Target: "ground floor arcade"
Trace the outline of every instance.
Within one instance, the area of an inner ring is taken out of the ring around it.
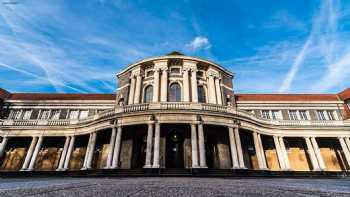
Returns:
[[[75,170],[113,168],[131,169],[136,168],[202,168],[225,169],[244,169],[308,171],[344,171],[349,170],[350,156],[350,139],[346,137],[293,137],[264,135],[257,132],[242,128],[235,124],[230,127],[203,123],[199,121],[192,124],[156,123],[122,126],[117,125],[111,128],[96,131],[83,135],[57,136],[3,137],[0,146],[0,169],[6,171],[21,171],[43,170],[47,171],[58,170]]]

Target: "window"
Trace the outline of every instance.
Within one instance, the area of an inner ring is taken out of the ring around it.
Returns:
[[[50,115],[50,110],[42,110],[40,114],[39,120],[40,119],[41,120],[45,120],[49,119]]]
[[[179,84],[178,83],[174,83],[170,85],[168,96],[169,98],[167,99],[171,102],[180,102],[181,100],[181,88]]]
[[[307,111],[305,110],[299,110],[300,119],[303,120],[309,120]]]
[[[198,86],[198,101],[201,103],[205,103],[206,102],[206,98],[205,91],[203,86]]]
[[[60,116],[60,110],[53,110],[51,114],[51,119],[54,120],[58,120]]]
[[[289,114],[290,120],[298,120],[297,111],[298,110],[289,110]]]
[[[328,121],[329,120],[336,120],[334,113],[336,113],[332,110],[327,110]]]
[[[269,110],[263,110],[261,112],[262,114],[262,118],[269,119],[270,119],[270,117]]]
[[[20,119],[21,118],[22,110],[13,110],[12,113],[11,117],[10,115],[11,118],[9,119]]]
[[[171,73],[178,74],[180,73],[180,68],[176,67],[175,68],[171,68]]]
[[[318,120],[326,120],[326,118],[323,110],[318,110],[316,111]]]
[[[204,75],[202,71],[197,71],[197,77],[198,77],[202,78]]]
[[[69,115],[69,119],[78,119],[79,114],[79,110],[71,110]]]
[[[152,70],[146,72],[146,77],[150,77],[154,75],[154,71]]]
[[[88,117],[88,115],[89,111],[87,110],[82,110],[81,112],[80,110],[79,119],[83,119]]]
[[[24,119],[25,120],[29,120],[31,116],[32,112],[32,110],[24,110],[23,120]]]
[[[148,103],[152,102],[153,96],[153,87],[152,85],[148,85],[145,89],[144,94],[144,103]]]
[[[271,116],[273,120],[281,120],[282,119],[281,112],[278,110],[272,110],[271,112]]]

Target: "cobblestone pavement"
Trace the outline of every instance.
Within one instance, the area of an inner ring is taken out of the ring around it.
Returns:
[[[213,178],[28,178],[24,179],[0,179],[0,197],[11,196],[91,196],[97,197],[102,196],[157,196],[161,197],[172,196],[199,196],[203,197],[210,196],[291,196],[295,197],[302,196],[350,196],[350,179],[263,179],[259,178],[255,179],[235,179]]]

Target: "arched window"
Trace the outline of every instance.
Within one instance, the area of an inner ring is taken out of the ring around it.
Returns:
[[[174,83],[172,84],[171,84],[169,89],[168,96],[168,101],[171,102],[180,102],[181,100],[181,88],[179,84],[178,83]]]
[[[144,103],[148,103],[152,102],[153,96],[153,87],[154,86],[150,85],[146,87],[144,93]]]
[[[205,103],[206,102],[206,98],[205,91],[203,86],[198,86],[198,101],[201,103]]]

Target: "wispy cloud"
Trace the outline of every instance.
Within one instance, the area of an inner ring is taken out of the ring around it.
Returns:
[[[207,49],[211,48],[211,45],[207,37],[199,36],[196,37],[189,43],[184,46],[189,50],[194,51],[195,51],[203,49]]]

